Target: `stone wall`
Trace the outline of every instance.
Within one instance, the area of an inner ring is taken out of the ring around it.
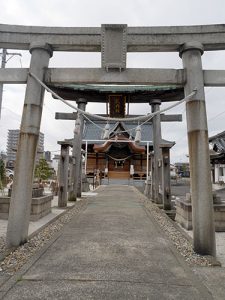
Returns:
[[[184,199],[176,199],[176,215],[175,220],[184,228],[188,230],[192,230],[192,206],[191,202],[188,202]],[[214,210],[214,216],[215,230],[219,232],[224,231],[225,231],[225,202],[221,201],[220,203],[215,203],[213,204]]]
[[[51,212],[51,202],[53,198],[53,196],[51,195],[44,195],[44,196],[32,198],[31,210],[30,221],[36,221],[43,217]],[[9,209],[10,201],[10,197],[2,196],[4,197],[0,197],[0,219],[4,219],[7,220],[8,218]]]

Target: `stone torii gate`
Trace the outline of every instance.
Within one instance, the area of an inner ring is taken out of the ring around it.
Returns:
[[[215,239],[212,200],[212,191],[210,175],[207,122],[205,104],[204,86],[225,86],[225,70],[202,70],[201,57],[204,51],[225,50],[225,30],[224,25],[158,27],[128,27],[124,25],[104,25],[100,28],[67,28],[16,26],[10,25],[0,25],[0,47],[12,49],[29,50],[32,56],[29,69],[25,68],[19,69],[0,69],[0,83],[7,84],[27,84],[16,163],[14,185],[11,201],[7,234],[7,243],[9,247],[19,245],[27,241],[31,199],[32,183],[36,150],[40,126],[44,91],[40,85],[29,73],[34,74],[48,85],[73,83],[77,84],[82,83],[148,85],[173,85],[184,88],[185,96],[197,89],[196,94],[186,104],[189,151],[191,174],[191,186],[193,213],[194,250],[198,253],[215,255]],[[126,52],[178,52],[183,62],[184,69],[126,69]],[[102,52],[102,68],[48,68],[49,60],[54,51],[67,51]]]

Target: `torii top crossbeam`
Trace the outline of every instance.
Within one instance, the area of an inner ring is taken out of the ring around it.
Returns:
[[[225,50],[225,24],[220,24],[218,25],[179,26],[145,27],[127,27],[127,52],[178,52],[182,44],[192,41],[198,41],[203,45],[205,51],[220,50]],[[53,27],[31,26],[19,26],[0,24],[0,47],[3,48],[28,50],[32,42],[37,41],[51,44],[54,51],[68,51],[101,52],[101,27]]]
[[[124,85],[165,85],[183,87],[186,82],[186,74],[184,69],[166,69],[126,68],[126,52],[179,52],[184,44],[191,43],[195,41],[202,45],[203,51],[225,50],[225,25],[178,26],[160,27],[127,27],[127,25],[115,25],[102,25],[102,27],[77,27],[73,28],[63,27],[21,26],[9,25],[0,25],[0,48],[28,50],[33,44],[49,44],[54,51],[102,52],[102,68],[48,68],[45,72],[45,82],[50,85],[87,84],[112,84],[114,83]],[[27,83],[28,69],[25,68],[0,69],[0,83],[9,84],[13,84],[18,83],[22,84]],[[225,70],[203,70],[204,86],[225,86]],[[118,68],[121,72],[115,71]]]

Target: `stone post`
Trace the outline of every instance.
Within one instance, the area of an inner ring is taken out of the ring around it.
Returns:
[[[72,160],[70,168],[70,187],[68,200],[71,201],[76,201],[76,197],[77,197],[75,193],[75,182],[76,180],[75,175],[76,157],[76,146],[78,142],[78,135],[76,133],[76,124],[75,122],[74,136],[73,141],[72,156],[71,160]]]
[[[149,155],[150,157],[149,150],[149,142],[147,142],[147,153],[146,157],[147,155],[146,164],[146,177],[145,186],[144,195],[149,198],[150,196],[150,191],[151,183],[149,175]]]
[[[75,127],[74,137],[73,144],[73,150],[72,154],[73,160],[73,165],[71,177],[72,181],[72,188],[70,192],[69,199],[73,201],[76,201],[77,197],[81,196],[82,187],[81,189],[82,181],[81,154],[82,138],[84,123],[84,119],[82,115],[80,115],[80,128],[79,133],[76,133],[76,124]],[[86,106],[87,102],[85,99],[80,98],[77,102],[78,106],[78,108],[84,111],[85,111]]]
[[[162,199],[159,194],[159,188],[161,181],[161,166],[159,166],[159,162],[161,161],[162,157],[162,152],[160,147],[161,139],[161,129],[160,114],[157,115],[152,118],[153,130],[153,139],[154,159],[154,177],[152,178],[153,190],[153,201],[157,204],[162,204]],[[155,99],[150,102],[150,104],[152,108],[152,112],[156,112],[156,111],[160,110],[161,101],[157,99]]]
[[[171,210],[171,192],[170,173],[170,148],[173,146],[165,145],[161,145],[162,153],[162,193],[163,209],[166,210]]]
[[[216,250],[215,243],[215,235],[213,211],[212,182],[211,184],[209,151],[208,136],[207,120],[205,103],[204,84],[201,56],[203,53],[203,46],[197,42],[190,42],[183,45],[180,50],[180,57],[182,57],[184,67],[186,74],[185,95],[190,94],[193,90],[197,88],[197,93],[186,105],[187,124],[189,151],[191,182],[192,212],[193,222],[193,236],[194,250],[198,253],[204,255],[215,255]]]
[[[69,145],[67,144],[61,144],[60,164],[59,173],[59,183],[58,202],[58,207],[66,207],[67,205],[67,201],[68,183],[68,177],[69,159]]]
[[[69,157],[69,175],[68,190],[68,199],[69,199],[71,191],[72,191],[73,182],[72,181],[73,165],[73,159],[72,155],[70,156]],[[73,148],[72,149],[73,151]]]
[[[87,173],[87,164],[88,150],[88,144],[86,140],[85,145],[85,169],[84,167],[85,171],[85,176]]]
[[[149,154],[150,156],[149,151],[149,142],[147,142],[147,151],[146,155],[147,153],[146,166],[146,180],[149,180]]]
[[[150,157],[151,155],[151,166],[150,164],[151,172],[151,181],[150,194],[150,198],[153,202],[153,198],[154,190],[153,192],[154,188],[153,189],[154,185],[154,152],[151,152]]]
[[[33,175],[34,171],[36,151],[38,142],[43,103],[44,90],[36,80],[30,76],[28,77],[23,112],[18,145],[16,161],[15,172],[12,195],[10,205],[7,233],[7,247],[18,246],[27,241],[30,214],[31,208]],[[32,43],[30,49],[31,55],[30,71],[37,76],[40,80],[44,80],[45,69],[48,67],[49,59],[52,55],[51,47],[47,44]]]
[[[77,159],[76,170],[76,177],[78,178],[77,185],[77,197],[81,197],[82,191],[82,155],[81,151],[83,135],[84,125],[84,119],[83,115],[80,115],[80,122],[81,120],[80,129],[80,133],[78,143],[79,141],[79,150],[78,148],[76,159]],[[86,106],[87,102],[86,99],[84,99],[80,98],[77,102],[78,106],[78,108],[84,111],[85,111]]]

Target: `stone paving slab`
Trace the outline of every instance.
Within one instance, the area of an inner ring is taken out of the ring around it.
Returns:
[[[115,186],[107,186],[98,188],[98,194],[89,200],[87,208],[78,217],[74,217],[64,228],[60,236],[40,254],[39,259],[34,259],[34,263],[22,275],[21,279],[16,281],[3,299],[129,299],[213,299],[209,292],[184,262],[160,229],[150,214],[146,212],[138,194],[133,187]],[[4,291],[4,284],[0,291]]]
[[[224,300],[225,298],[225,272],[224,268],[217,267],[211,268],[194,267],[193,270],[194,272],[209,290],[214,292],[213,293],[214,299],[219,300]]]
[[[52,299],[63,300],[67,299],[80,300],[94,299],[99,300],[103,300],[108,299],[113,300],[122,299],[120,300],[131,299],[165,300],[169,299],[190,300],[190,299],[195,300],[207,299],[197,290],[197,288],[192,286],[178,285],[169,286],[169,285],[155,283],[155,284],[127,282],[117,282],[107,281],[103,282],[97,281],[76,281],[62,280],[47,282],[49,281],[26,281],[24,284],[23,280],[17,283],[17,288],[10,291],[4,299],[9,300],[16,300],[21,299],[25,300],[38,299]]]

